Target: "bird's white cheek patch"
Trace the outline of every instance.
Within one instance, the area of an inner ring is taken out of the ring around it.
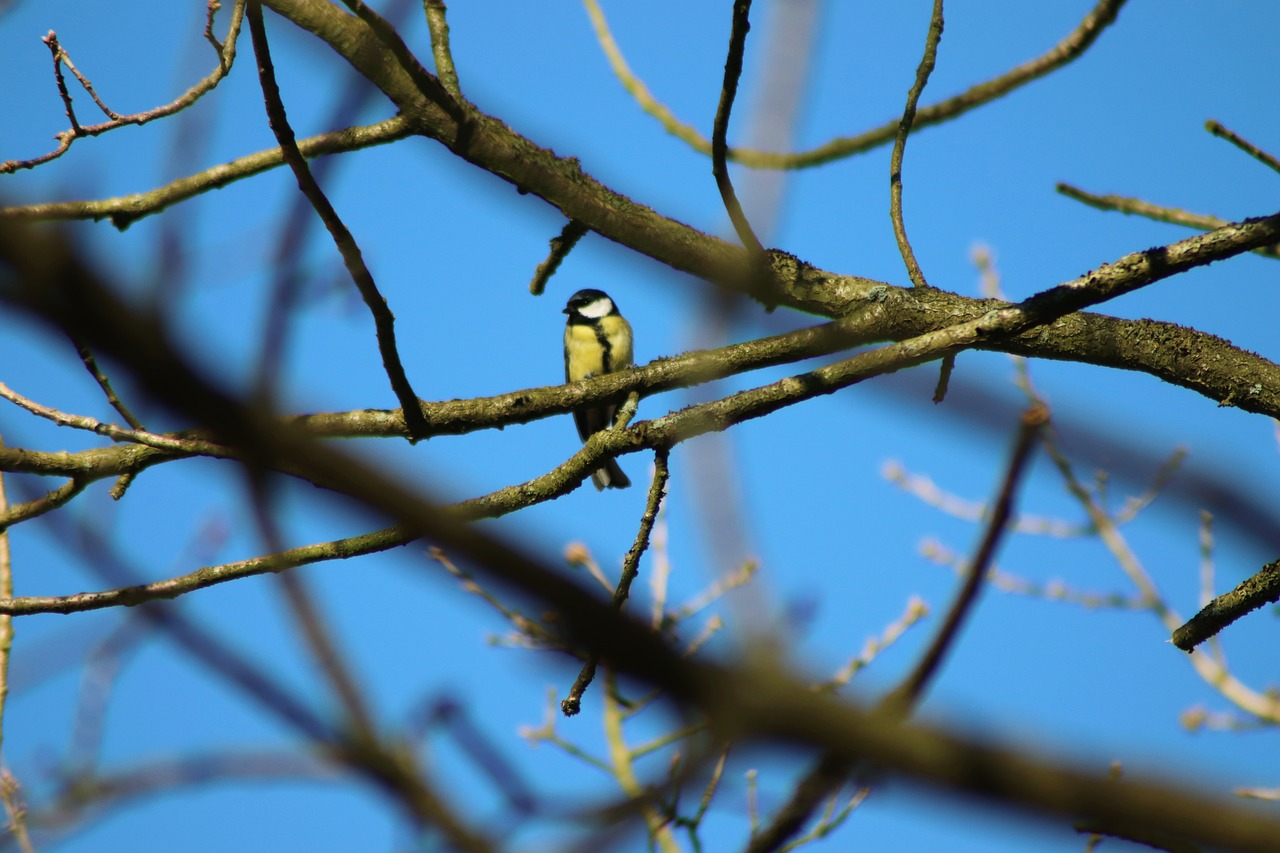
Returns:
[[[610,314],[613,309],[613,304],[611,300],[607,298],[599,298],[585,305],[577,312],[584,317],[591,319],[599,319]]]

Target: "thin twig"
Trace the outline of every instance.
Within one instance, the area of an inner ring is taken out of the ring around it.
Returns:
[[[44,39],[53,54],[56,84],[68,114],[70,129],[56,134],[59,144],[53,151],[34,158],[0,162],[0,174],[34,168],[62,156],[76,139],[99,135],[127,125],[140,125],[179,112],[194,103],[218,85],[229,72],[235,57],[235,47],[245,8],[245,0],[235,0],[225,40],[218,44],[218,66],[208,75],[172,102],[136,114],[118,115],[107,108],[97,96],[88,80],[75,70],[52,30]],[[94,125],[80,125],[75,117],[70,95],[61,71],[61,65],[65,61],[102,110],[111,117],[109,121]]]
[[[1114,21],[1127,0],[1100,0],[1078,26],[1047,52],[993,79],[977,84],[960,94],[920,109],[913,126],[918,129],[952,120],[1053,72],[1081,56]],[[600,45],[615,75],[644,111],[659,121],[665,130],[702,154],[711,154],[712,145],[695,127],[679,120],[659,101],[629,67],[610,31],[597,0],[583,0]],[[895,118],[880,126],[853,137],[838,137],[808,151],[788,153],[728,148],[727,159],[753,168],[778,169],[810,168],[869,151],[894,140],[900,120]]]
[[[726,164],[727,130],[742,68],[746,37],[750,28],[749,17],[751,0],[734,0],[731,33],[721,93],[714,123],[711,149],[713,172],[724,205],[741,243],[752,258],[763,257],[764,249],[751,227],[737,198]]]
[[[38,613],[71,613],[171,599],[218,584],[319,562],[366,555],[405,545],[416,538],[408,531],[396,525],[365,534],[293,548],[285,551],[220,565],[200,568],[190,573],[146,584],[130,584],[102,591],[50,597],[32,596],[0,600],[0,614],[23,615]]]
[[[907,100],[895,137],[890,164],[891,207],[890,212],[895,239],[913,285],[922,288],[930,287],[919,265],[906,233],[902,212],[902,163],[907,139],[915,120],[918,100],[935,66],[937,50],[943,31],[943,0],[935,0],[928,31],[924,53],[917,69],[915,80],[908,93]]]
[[[70,57],[60,45],[54,32],[50,31],[44,40],[54,54],[55,72],[59,74],[59,90],[65,95],[66,91],[57,68],[59,62],[65,65],[89,95],[95,104],[111,121],[120,122],[123,117],[109,108],[99,96],[90,80],[75,66]],[[81,129],[72,118],[73,127],[79,132]],[[67,94],[68,108],[70,99]]]
[[[0,218],[31,221],[97,220],[108,218],[117,229],[124,230],[136,220],[164,211],[171,206],[207,192],[259,174],[285,164],[284,157],[280,148],[272,148],[250,154],[171,182],[153,190],[106,199],[43,203],[0,208]],[[298,142],[299,150],[308,158],[363,149],[403,139],[412,134],[412,127],[402,115],[372,124],[349,127],[316,135]]]
[[[306,255],[306,242],[313,227],[320,221],[308,195],[300,192],[293,196],[287,212],[280,219],[279,236],[274,239],[270,267],[273,271],[261,340],[261,353],[257,360],[256,392],[263,401],[275,399],[282,366],[292,338],[296,308],[303,296],[305,282],[308,278],[301,268]],[[356,119],[377,91],[361,76],[353,75],[331,99],[332,109],[322,121],[322,126],[343,126]],[[328,158],[308,164],[315,186],[322,185],[328,174],[344,161],[339,158]],[[391,0],[385,12],[393,22],[407,20],[413,0]]]
[[[772,853],[781,849],[798,834],[824,800],[840,789],[848,777],[850,763],[842,757],[826,754],[814,766],[795,786],[788,801],[776,812],[768,825],[761,830],[753,823],[753,831],[746,853]]]
[[[833,691],[847,684],[853,677],[864,669],[889,648],[913,626],[929,615],[929,608],[924,600],[913,595],[909,600],[903,613],[899,617],[884,628],[880,635],[868,638],[860,652],[850,658],[832,678],[818,685],[816,689]]]
[[[610,604],[617,611],[621,611],[629,595],[631,585],[638,575],[640,558],[648,548],[650,535],[664,496],[669,475],[669,449],[660,449],[655,452],[655,469],[646,504],[635,539],[624,560],[622,572]],[[568,695],[561,703],[561,711],[566,716],[575,716],[580,710],[581,698],[594,678],[600,658],[599,654],[593,652],[583,666]]]
[[[71,130],[59,136],[59,151],[65,151],[70,145],[72,140],[84,132],[76,116],[73,102],[62,71],[63,60],[66,55],[57,38],[56,32],[52,30],[41,39],[51,52],[56,86],[71,128]],[[0,173],[3,173],[3,166],[0,166]]]
[[[436,71],[441,84],[448,92],[456,97],[461,97],[460,86],[450,47],[450,31],[446,16],[447,7],[443,0],[424,0],[424,9],[430,35]]]
[[[76,347],[78,354],[86,368],[98,384],[104,393],[109,403],[135,431],[145,431],[144,425],[119,398],[115,392],[108,378],[98,365],[90,349],[83,341],[72,338],[72,343]]]
[[[1275,171],[1280,172],[1280,159],[1264,151],[1215,120],[1208,120],[1205,126],[1206,130],[1216,137],[1223,138],[1230,142],[1244,152]]]
[[[0,398],[5,399],[35,415],[46,419],[58,425],[92,432],[119,442],[127,442],[184,455],[224,455],[228,448],[201,439],[187,438],[136,430],[127,430],[113,424],[107,424],[90,417],[70,414],[42,405],[14,391],[0,381]]]
[[[634,755],[626,743],[623,731],[621,707],[616,697],[617,691],[616,675],[606,668],[604,691],[604,728],[610,761],[610,770],[624,794],[636,804],[648,830],[651,841],[664,853],[680,853],[680,849],[674,838],[669,822],[650,800],[649,793],[637,777],[633,761]]]
[[[938,378],[932,398],[932,402],[936,404],[942,403],[945,399],[949,386],[951,376],[954,370],[956,359],[955,354],[951,354],[944,357],[941,362]]]
[[[503,601],[478,583],[472,574],[459,566],[445,554],[441,548],[432,546],[428,548],[428,556],[442,565],[447,572],[459,581],[464,591],[479,597],[492,607],[513,626],[518,633],[536,647],[549,648],[558,647],[559,639],[543,625],[506,605]]]
[[[276,80],[260,4],[251,1],[248,12],[251,37],[258,62],[259,78],[271,127],[286,161],[294,173],[300,189],[307,197],[326,226],[344,260],[345,265],[373,318],[380,352],[392,389],[404,412],[406,432],[412,442],[426,436],[427,424],[416,395],[405,373],[396,345],[393,315],[380,293],[353,237],[315,180],[297,146],[295,137],[287,119]]]
[[[1058,193],[1095,208],[1142,216],[1157,221],[1207,231],[1222,227],[1228,221],[1210,215],[1198,214],[1176,208],[1156,205],[1139,199],[1111,194],[1105,195],[1093,194],[1068,184],[1059,182],[1055,187]],[[1280,258],[1280,246],[1272,245],[1253,249],[1255,253],[1274,258]]]
[[[457,123],[464,126],[468,121],[468,105],[464,100],[448,90],[437,77],[429,73],[405,43],[394,26],[361,0],[341,0],[367,26],[401,67],[412,79],[419,91],[447,113]]]
[[[1103,609],[1150,611],[1152,604],[1139,596],[1127,596],[1119,592],[1096,592],[1072,587],[1057,577],[1044,582],[1038,582],[1006,572],[993,565],[987,574],[985,581],[987,585],[1005,593],[1076,605],[1090,610]],[[922,556],[935,563],[951,569],[956,574],[963,577],[967,570],[967,562],[934,540],[926,540],[921,547]],[[1010,529],[1020,533],[1023,528],[1015,522]]]
[[[536,297],[542,294],[549,279],[558,269],[560,265],[577,243],[589,231],[584,224],[571,218],[565,225],[559,235],[550,241],[550,250],[546,259],[538,265],[529,286],[530,293]]]

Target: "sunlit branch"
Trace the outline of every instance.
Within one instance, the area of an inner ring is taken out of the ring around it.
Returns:
[[[943,12],[943,0],[934,0],[924,53],[917,70],[915,80],[908,93],[906,104],[896,132],[890,162],[890,178],[891,198],[890,213],[893,230],[899,251],[914,286],[923,288],[930,287],[919,265],[907,235],[902,213],[902,165],[906,142],[915,121],[917,102],[925,87],[936,63],[936,56],[944,25]],[[939,390],[934,399],[941,399],[944,382],[940,379]],[[944,369],[944,376],[950,373],[950,369]]]
[[[1215,120],[1210,120],[1205,124],[1205,129],[1216,137],[1225,139],[1247,154],[1275,171],[1280,172],[1280,160],[1252,143],[1244,139],[1236,133]]]
[[[726,166],[727,130],[742,68],[746,37],[750,28],[749,19],[751,0],[734,0],[730,41],[725,65],[723,82],[713,128],[712,149],[713,174],[724,205],[740,241],[752,258],[763,255],[763,247],[752,229],[738,200]]]
[[[61,221],[110,219],[113,225],[122,230],[138,219],[161,212],[173,205],[283,165],[284,159],[281,149],[272,147],[174,181],[153,190],[108,199],[41,203],[0,208],[0,218],[24,221]],[[412,129],[403,117],[397,116],[374,124],[350,127],[313,136],[298,142],[298,149],[308,158],[358,150],[399,140],[412,135]]]
[[[565,225],[559,235],[551,240],[549,253],[546,259],[538,265],[529,286],[530,293],[537,297],[544,292],[546,284],[578,242],[588,232],[584,225],[571,219]]]
[[[59,144],[53,151],[35,158],[0,162],[0,174],[33,168],[58,158],[68,150],[76,139],[99,135],[124,126],[139,125],[174,114],[188,107],[217,86],[230,71],[235,57],[235,45],[245,9],[245,0],[235,0],[226,37],[223,42],[214,44],[218,55],[218,67],[173,102],[136,114],[120,115],[110,110],[100,99],[89,81],[74,66],[52,32],[44,38],[53,54],[56,83],[72,127],[56,135]],[[84,126],[75,119],[71,97],[61,73],[63,63],[69,68],[109,119],[106,123]],[[211,32],[213,8],[205,32]]]
[[[620,612],[629,596],[630,588],[639,572],[639,560],[648,547],[651,533],[664,497],[669,476],[669,450],[660,448],[655,454],[655,472],[635,540],[624,559],[622,571],[612,598],[612,606]],[[561,711],[566,716],[574,716],[579,712],[583,695],[594,678],[600,660],[599,655],[592,653],[584,664],[567,696],[561,703]]]
[[[1058,183],[1055,188],[1061,194],[1095,208],[1142,216],[1151,220],[1207,231],[1223,227],[1228,221],[1213,216],[1194,213],[1175,208],[1156,205],[1139,199],[1116,195],[1099,195],[1090,193],[1066,183]],[[1271,245],[1253,249],[1255,253],[1274,258],[1280,258],[1280,246]]]
[[[461,97],[460,86],[450,46],[450,31],[446,16],[446,7],[443,0],[424,0],[424,9],[432,44],[433,57],[438,77],[443,87],[452,95]]]
[[[1256,573],[1229,592],[1219,596],[1202,608],[1196,615],[1173,631],[1172,642],[1180,649],[1188,652],[1242,617],[1259,608],[1280,601],[1280,559],[1265,565]]]
[[[294,174],[299,187],[325,225],[341,255],[345,266],[374,321],[376,337],[385,372],[404,413],[407,434],[412,442],[425,437],[427,426],[397,349],[394,328],[394,316],[377,287],[354,238],[316,181],[297,145],[293,131],[289,124],[276,80],[261,8],[257,2],[251,2],[248,11],[251,36],[258,63],[259,77],[270,125],[287,163]]]
[[[919,110],[913,126],[918,129],[952,120],[1005,95],[1068,64],[1083,54],[1115,19],[1127,0],[1100,0],[1076,28],[1046,53],[995,78],[973,86],[964,92]],[[894,141],[900,119],[895,118],[880,126],[855,136],[836,138],[808,151],[792,153],[761,151],[730,147],[727,152],[728,159],[753,168],[780,169],[810,168],[869,151]],[[598,40],[616,76],[644,111],[658,120],[665,130],[702,154],[711,155],[712,144],[695,127],[678,120],[631,70],[616,43],[597,0],[583,0]]]

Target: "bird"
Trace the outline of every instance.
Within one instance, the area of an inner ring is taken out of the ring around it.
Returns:
[[[633,335],[631,325],[621,315],[612,299],[605,292],[595,289],[582,289],[572,295],[563,311],[568,316],[564,336],[565,382],[575,382],[589,377],[610,373],[633,366]],[[613,424],[618,407],[614,402],[583,407],[574,411],[573,415],[580,439],[584,442],[595,433],[608,428]],[[631,482],[614,459],[610,458],[590,475],[597,490],[629,487]]]

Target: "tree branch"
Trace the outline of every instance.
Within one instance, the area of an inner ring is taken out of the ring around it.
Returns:
[[[910,279],[915,287],[926,288],[930,286],[924,276],[907,236],[902,213],[902,164],[906,142],[916,117],[916,106],[936,63],[936,52],[944,29],[943,0],[935,0],[923,55],[913,84],[909,90],[905,107],[895,135],[890,162],[890,180],[891,196],[890,215],[895,238]]]
[[[402,408],[409,440],[414,443],[425,436],[427,426],[416,395],[404,370],[396,345],[393,314],[377,287],[353,236],[315,179],[298,147],[283,105],[275,75],[261,7],[257,0],[250,0],[248,11],[251,37],[258,62],[259,77],[270,125],[287,163],[294,174],[301,192],[305,195],[329,232],[343,259],[345,267],[372,316],[380,355],[392,389]]]

